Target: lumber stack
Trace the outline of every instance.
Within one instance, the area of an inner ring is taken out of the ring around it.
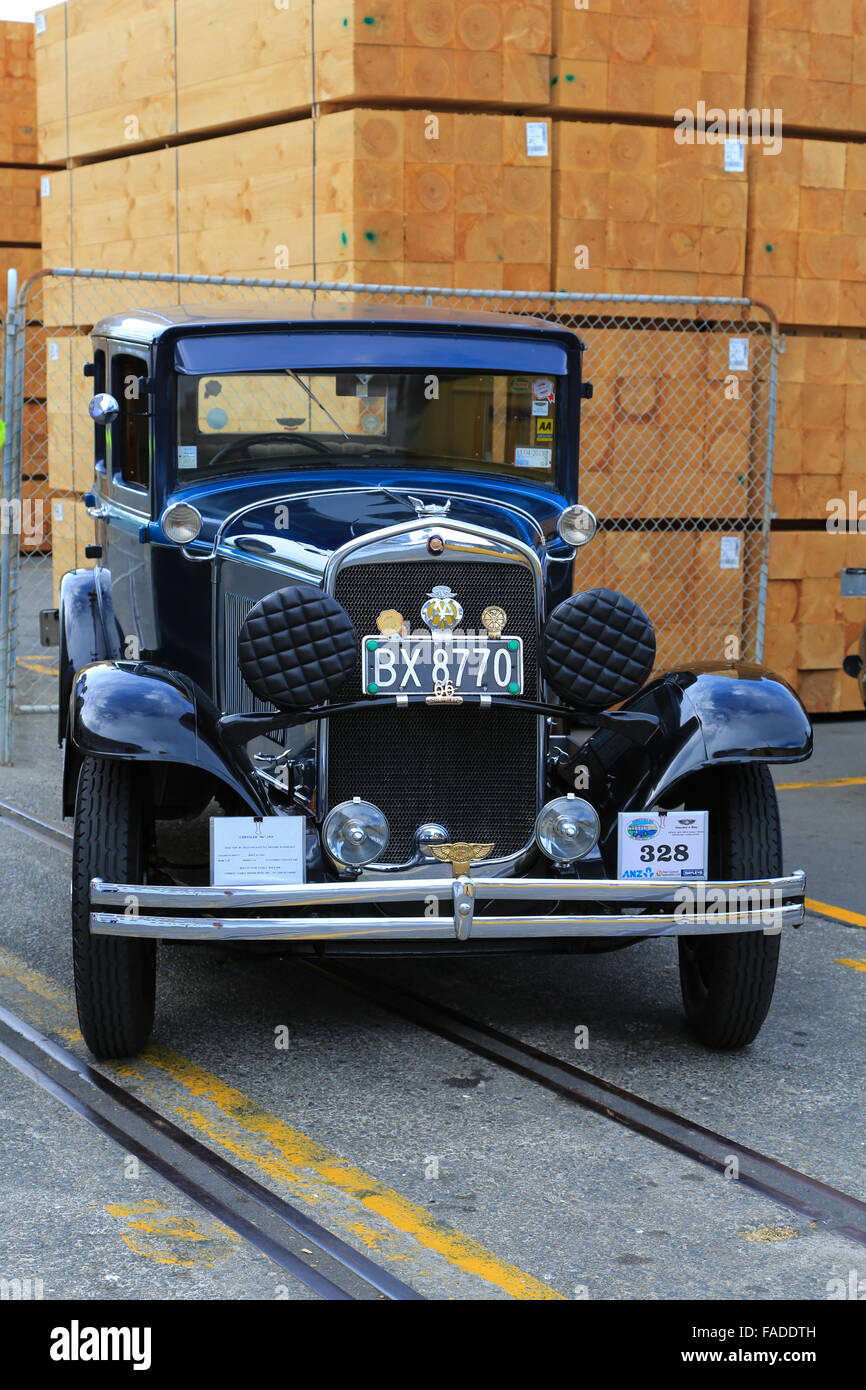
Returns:
[[[659,328],[639,338],[632,329],[596,327],[581,331],[587,346],[585,370],[595,389],[592,404],[583,414],[581,441],[581,498],[601,517],[611,520],[648,520],[698,517],[736,520],[759,517],[762,511],[763,437],[754,437],[753,394],[764,388],[753,369],[738,371],[738,399],[729,399],[728,336]]]
[[[697,0],[667,0],[649,5],[643,0],[602,0],[578,9],[573,0],[554,0],[554,38],[551,68],[551,101],[554,107],[615,115],[672,116],[678,108],[695,109],[698,101],[726,110],[743,106],[745,95],[749,0],[730,0],[712,7]]]
[[[598,532],[592,542],[577,554],[574,570],[575,590],[601,586],[625,593],[644,608],[655,626],[657,641],[656,669],[661,669],[695,661],[697,651],[701,659],[723,661],[730,658],[730,639],[740,634],[744,613],[744,561],[753,557],[743,555],[736,568],[721,568],[722,537],[733,533],[704,532],[612,531]],[[677,574],[683,580],[677,592],[661,593],[658,580],[660,574]]]
[[[38,39],[40,154],[45,162],[130,150],[161,140],[308,113],[314,102],[322,106],[392,100],[533,108],[548,105],[551,34],[551,0],[369,0],[248,0],[241,8],[232,0],[158,0],[115,0],[109,9],[90,0],[69,0],[45,13],[45,29]],[[100,80],[93,81],[93,49],[99,42]]]
[[[25,23],[0,22],[0,315],[5,311],[8,268],[17,268],[21,279],[39,267],[38,245],[40,240],[39,174],[35,167],[37,152],[36,129],[36,89],[34,55],[33,26]]]
[[[845,141],[801,139],[785,135],[780,153],[767,156],[755,148],[749,161],[751,185],[746,293],[771,304],[784,324],[866,326],[866,145]]]
[[[34,51],[34,32],[31,24],[2,21],[0,25],[0,164],[35,164],[37,160],[36,82]],[[10,240],[3,235],[0,240]]]
[[[842,0],[752,0],[747,106],[782,109],[786,125],[837,131],[863,131],[866,127],[866,14],[861,3]]]
[[[785,338],[785,350],[779,360],[779,377],[773,499],[780,520],[827,521],[830,498],[847,498],[851,489],[866,498],[866,338],[788,333]]]
[[[866,615],[863,599],[839,597],[841,568],[866,565],[866,534],[789,531],[773,533],[771,539],[764,662],[795,687],[811,712],[832,713],[863,708],[857,684],[840,670],[844,655],[857,650]]]
[[[433,128],[428,114],[416,111],[351,109],[324,115],[317,120],[315,180],[312,166],[313,124],[304,120],[55,172],[43,205],[44,255],[48,263],[224,275],[312,277],[387,283],[468,284],[484,288],[549,288],[551,155],[533,154],[526,126],[543,126],[549,151],[549,123],[498,114],[439,113]],[[47,323],[87,322],[135,297],[135,286],[53,284],[45,291]]]
[[[552,278],[556,289],[592,292],[741,295],[745,262],[748,191],[746,172],[725,172],[723,148],[716,144],[678,144],[671,129],[557,120],[554,133],[553,218]],[[694,313],[690,309],[668,311]]]
[[[37,168],[36,91],[33,28],[31,24],[0,21],[0,320],[5,316],[8,269],[17,269],[20,282],[40,267],[40,244],[39,172]],[[39,457],[45,458],[45,421],[44,372],[26,365],[24,388],[26,400],[22,423],[24,457],[22,498],[26,517],[34,522],[22,531],[22,550],[40,550],[50,546],[50,518],[46,497],[47,481],[40,468]],[[7,412],[0,399],[0,418]]]

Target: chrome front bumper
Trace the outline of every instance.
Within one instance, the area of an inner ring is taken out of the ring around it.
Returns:
[[[520,878],[473,879],[471,875],[392,882],[352,882],[244,887],[198,887],[116,884],[94,878],[91,882],[91,931],[98,935],[184,940],[283,940],[287,941],[487,939],[705,935],[749,931],[778,934],[784,925],[798,926],[804,918],[805,875],[800,869],[787,877],[720,881],[649,883],[639,881]],[[559,904],[560,911],[550,914],[487,915],[476,912],[476,896],[499,901]],[[418,916],[354,916],[339,912],[340,907],[369,905],[376,908],[395,902],[415,904]],[[297,913],[307,908],[324,915],[244,916],[270,908]],[[633,907],[637,903],[648,908],[667,903],[677,905],[668,911],[646,913]],[[593,905],[590,912],[568,911],[583,904]],[[626,912],[616,912],[618,902],[630,904]],[[688,889],[693,901],[684,902],[682,889]],[[599,903],[611,906],[609,912],[597,911]]]

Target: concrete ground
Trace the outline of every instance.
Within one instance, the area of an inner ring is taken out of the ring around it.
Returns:
[[[830,1281],[866,1271],[862,1248],[631,1132],[352,996],[295,959],[202,945],[167,945],[160,954],[156,1042],[140,1061],[103,1069],[165,1114],[432,1298],[826,1300]],[[866,720],[819,723],[812,762],[776,770],[781,792],[786,868],[805,867],[810,901],[850,911],[849,921],[810,913],[802,929],[786,933],[774,1005],[757,1042],[740,1054],[711,1054],[691,1041],[682,1019],[674,944],[661,940],[605,956],[365,963],[376,977],[416,989],[866,1200],[862,1091],[866,973],[866,724]],[[0,1183],[6,1219],[0,1239],[0,1277],[42,1279],[45,1298],[307,1298],[309,1293],[188,1200],[0,1061]],[[71,997],[67,856],[0,823],[0,1002],[84,1056]],[[50,715],[18,719],[16,766],[0,770],[0,796],[57,821],[58,764]],[[589,1027],[589,1049],[575,1053],[575,1027]],[[820,785],[837,777],[859,779],[839,788]]]

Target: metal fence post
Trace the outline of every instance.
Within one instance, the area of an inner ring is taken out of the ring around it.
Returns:
[[[779,339],[776,324],[771,324],[771,345],[767,426],[767,439],[765,459],[765,485],[762,524],[762,546],[758,590],[755,647],[755,661],[762,662],[766,620],[766,607],[769,570],[769,553],[771,532],[774,449],[778,378]]]
[[[14,718],[17,663],[17,615],[21,548],[24,526],[22,474],[23,468],[23,438],[26,332],[26,302],[27,284],[25,283],[15,301],[14,334],[12,360],[12,445],[10,462],[12,495],[18,500],[21,533],[11,547],[8,598],[8,655],[9,679],[6,720],[7,733],[4,738],[4,761],[11,764],[14,754]]]
[[[10,662],[12,613],[11,604],[11,578],[13,550],[16,544],[13,520],[13,418],[15,413],[14,370],[18,287],[16,270],[9,268],[7,275],[7,313],[3,328],[2,351],[2,408],[6,429],[2,453],[2,482],[0,486],[0,504],[2,508],[2,525],[0,529],[0,764],[7,765],[12,759],[12,724],[13,670]]]

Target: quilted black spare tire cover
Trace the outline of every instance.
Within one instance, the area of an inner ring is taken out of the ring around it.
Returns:
[[[653,627],[646,613],[634,602],[620,593],[604,588],[596,588],[568,597],[552,612],[545,628],[541,667],[545,678],[557,693],[571,705],[599,709],[618,703],[641,688],[652,670],[656,649]]]
[[[322,703],[333,697],[349,676],[357,659],[358,639],[353,623],[339,602],[314,585],[298,584],[274,592],[261,600],[249,611],[241,628],[238,643],[238,664],[246,683],[259,698],[285,709],[303,709]]]

